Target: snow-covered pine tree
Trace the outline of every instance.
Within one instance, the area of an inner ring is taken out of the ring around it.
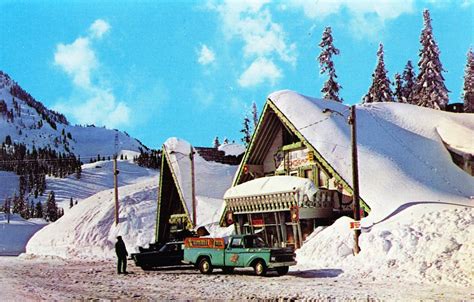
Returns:
[[[378,60],[374,73],[372,75],[373,81],[371,86],[368,92],[363,99],[363,103],[382,102],[393,102],[393,95],[392,91],[390,87],[391,82],[387,76],[387,72],[385,68],[384,59],[384,54],[383,45],[384,44],[380,43],[379,48],[377,52]]]
[[[229,141],[227,137],[225,137],[223,143],[225,144],[229,144]]]
[[[213,146],[214,148],[218,148],[220,145],[219,139],[218,136],[216,136],[213,142]]]
[[[442,74],[444,70],[439,58],[440,52],[437,44],[434,39],[433,34],[430,15],[428,10],[424,10],[423,14],[424,22],[424,26],[420,38],[421,48],[419,53],[420,59],[418,63],[419,71],[413,95],[414,101],[417,105],[437,109],[445,109],[446,106],[449,100],[448,93],[449,92],[444,83],[444,78]]]
[[[411,60],[410,59],[407,63],[403,72],[402,79],[403,80],[402,97],[405,103],[414,104],[413,99],[413,93],[415,85],[415,80],[416,76],[413,68]]]
[[[403,98],[403,84],[401,75],[399,73],[395,73],[394,80],[395,88],[394,95],[395,101],[402,103],[406,103],[405,102]]]
[[[243,123],[243,127],[240,131],[243,135],[242,139],[241,139],[245,146],[249,146],[247,145],[249,144],[251,139],[250,128],[250,120],[248,116],[246,115],[245,115]]]
[[[465,70],[464,83],[463,92],[464,108],[464,112],[469,113],[474,113],[474,54],[471,47],[467,55],[467,61]]]
[[[340,53],[339,49],[335,48],[333,44],[333,40],[331,27],[326,27],[323,33],[321,42],[318,44],[321,49],[321,52],[317,59],[319,61],[320,69],[320,75],[327,72],[328,76],[328,80],[324,84],[321,90],[324,99],[328,99],[340,102],[343,102],[343,99],[339,97],[339,91],[342,87],[336,81],[337,77],[332,59],[332,55],[337,55]]]

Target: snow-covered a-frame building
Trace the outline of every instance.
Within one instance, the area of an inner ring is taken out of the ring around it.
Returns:
[[[225,208],[221,217],[221,225],[235,224],[237,233],[259,233],[270,244],[300,247],[305,239],[317,226],[329,224],[342,215],[352,216],[352,191],[351,139],[350,128],[347,122],[350,110],[348,106],[332,101],[310,98],[291,91],[278,91],[269,96],[252,139],[234,179],[233,186],[224,196]],[[421,203],[440,203],[444,202],[473,205],[474,187],[474,178],[453,163],[452,155],[446,146],[474,155],[474,115],[445,112],[406,104],[392,103],[377,103],[356,106],[361,207],[368,216],[364,223],[377,223],[408,204]]]
[[[184,140],[176,138],[169,138],[164,144],[162,150],[162,160],[159,184],[158,201],[155,236],[156,242],[165,242],[175,239],[181,239],[191,230],[204,226],[208,231],[218,224],[222,209],[224,192],[231,186],[233,178],[240,162],[245,149],[239,144],[225,144],[217,148],[194,147]]]

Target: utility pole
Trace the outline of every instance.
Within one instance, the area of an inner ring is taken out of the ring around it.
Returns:
[[[118,187],[118,176],[119,172],[117,169],[118,143],[118,135],[116,132],[115,137],[115,153],[113,159],[114,167],[113,165],[114,173],[114,187],[115,207],[115,225],[117,225],[119,221],[119,208]]]
[[[353,213],[354,219],[357,223],[361,219],[360,214],[359,191],[358,166],[357,143],[356,120],[356,109],[355,105],[351,105],[350,112],[349,123],[351,126],[352,165],[353,191]],[[359,237],[361,233],[361,229],[356,227],[354,230],[354,254],[358,254],[360,252],[359,241]]]
[[[196,219],[196,206],[195,187],[195,182],[194,159],[194,152],[192,144],[190,147],[190,152],[189,157],[190,155],[191,169],[191,181],[192,189],[191,187],[192,201],[192,208],[193,212],[192,216],[193,220],[193,225],[195,228],[197,224]]]

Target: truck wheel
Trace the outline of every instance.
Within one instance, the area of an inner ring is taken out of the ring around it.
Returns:
[[[265,262],[262,260],[258,260],[254,265],[254,269],[255,275],[260,276],[265,276],[266,274],[267,268]]]
[[[200,260],[199,265],[199,269],[202,274],[208,274],[212,273],[213,269],[212,265],[209,259],[208,258],[204,258]]]
[[[222,269],[223,273],[228,274],[230,274],[234,272],[234,267],[223,267]]]
[[[289,267],[288,266],[285,266],[281,267],[277,267],[276,270],[278,274],[278,275],[282,276],[287,274],[289,270]]]

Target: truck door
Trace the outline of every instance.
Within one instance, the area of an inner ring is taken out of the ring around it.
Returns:
[[[244,256],[246,249],[244,249],[244,244],[243,239],[242,237],[238,237],[236,238],[232,238],[231,241],[226,249],[225,254],[225,265],[228,266],[244,266]]]

